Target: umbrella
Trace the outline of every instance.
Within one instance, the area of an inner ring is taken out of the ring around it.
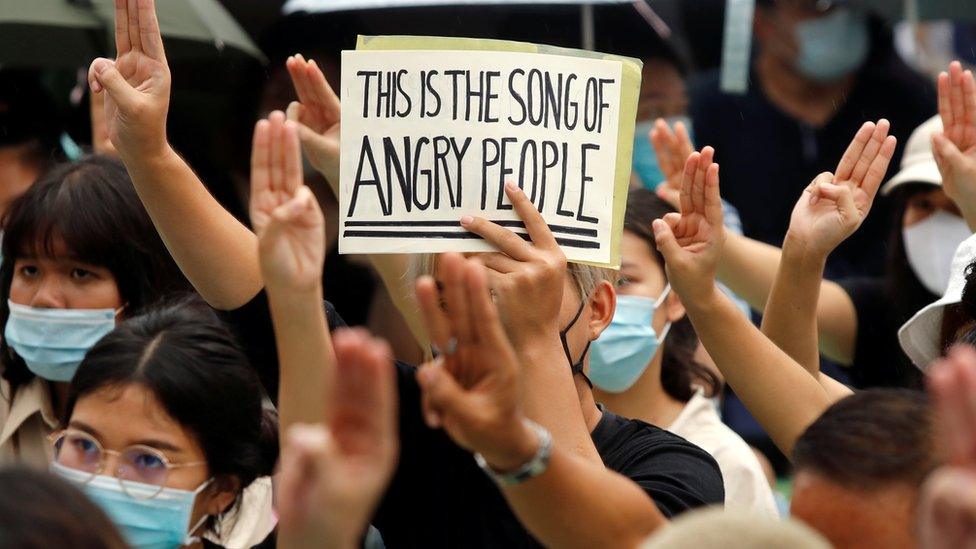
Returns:
[[[34,67],[63,68],[84,66],[97,56],[114,55],[114,0],[0,0],[0,67]],[[158,17],[168,56],[172,59],[200,59],[229,54],[244,55],[264,61],[264,55],[217,0],[159,0],[157,4]]]
[[[581,43],[583,48],[593,50],[595,41],[594,5],[632,4],[661,37],[670,36],[670,30],[665,22],[651,9],[646,0],[288,0],[283,8],[285,15],[299,12],[318,13],[361,10],[415,7],[473,6],[518,5],[530,6],[559,5],[579,5],[581,17]]]

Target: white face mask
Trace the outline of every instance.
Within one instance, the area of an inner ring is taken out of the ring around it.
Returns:
[[[908,262],[921,283],[934,294],[942,296],[947,289],[951,271],[951,263],[956,250],[961,243],[972,234],[966,222],[960,217],[940,209],[919,223],[903,229],[903,235]]]

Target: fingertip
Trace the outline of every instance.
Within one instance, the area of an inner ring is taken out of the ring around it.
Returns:
[[[460,222],[462,226],[467,226],[471,225],[474,221],[473,217],[469,215],[465,215],[460,218]]]

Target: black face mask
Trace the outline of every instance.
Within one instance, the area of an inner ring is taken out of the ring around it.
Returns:
[[[568,330],[571,330],[582,314],[586,301],[582,299],[580,305],[574,317],[571,321],[559,334],[565,355],[570,365],[573,375],[581,375],[588,385],[592,388],[592,383],[589,379],[583,372],[583,363],[592,342],[588,341],[578,361],[574,361],[571,355],[567,339]]]

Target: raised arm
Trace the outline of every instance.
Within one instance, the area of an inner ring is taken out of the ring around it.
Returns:
[[[822,383],[829,393],[838,399],[850,395],[850,390],[820,372],[820,356],[818,349],[817,310],[824,269],[828,255],[859,227],[868,213],[885,174],[896,146],[896,138],[888,136],[889,122],[882,120],[876,124],[868,122],[860,128],[840,161],[834,174],[824,172],[812,181],[795,205],[785,240],[777,277],[774,281],[763,317],[762,332]]]
[[[318,423],[327,419],[323,396],[334,386],[335,360],[324,312],[321,280],[325,253],[325,228],[324,218],[312,193],[302,182],[301,154],[296,127],[279,112],[256,124],[252,157],[251,219],[259,238],[258,246],[261,272],[265,280],[278,351],[280,378],[278,406],[282,432],[294,423]]]
[[[215,200],[192,170],[169,145],[166,135],[166,121],[169,102],[171,80],[155,10],[154,0],[115,0],[115,37],[118,55],[114,60],[99,58],[92,63],[88,77],[94,101],[104,101],[104,123],[111,141],[127,169],[137,192],[167,247],[187,277],[206,300],[215,308],[228,310],[239,307],[251,299],[262,287],[254,235]]]
[[[293,102],[288,109],[288,119],[298,123],[303,148],[311,164],[323,175],[335,194],[339,196],[339,157],[341,110],[340,101],[314,60],[305,60],[300,54],[288,58],[286,65],[300,102]],[[402,254],[371,254],[369,258],[374,268],[380,276],[395,305],[403,317],[420,347],[425,350],[429,348],[428,340],[416,302],[406,283],[409,256]]]
[[[939,111],[943,124],[943,132],[933,134],[933,151],[943,182],[943,188],[960,209],[971,230],[976,231],[976,82],[970,70],[963,71],[962,66],[957,60],[950,64],[949,71],[941,73],[938,78],[938,99]]]
[[[722,256],[719,260],[717,278],[758,312],[764,310],[779,269],[782,252],[779,248],[733,233],[728,233]],[[820,351],[833,360],[845,364],[850,364],[853,358],[857,327],[856,313],[851,299],[838,284],[822,279],[816,307],[816,314]],[[650,134],[666,183],[658,187],[658,195],[676,208],[680,207],[680,191],[685,161],[693,150],[688,134],[680,122],[673,131],[663,120],[659,120]]]
[[[439,359],[422,367],[417,376],[424,395],[425,417],[430,427],[442,427],[457,444],[481,455],[490,471],[505,474],[519,469],[537,456],[544,440],[523,414],[520,395],[521,373],[525,371],[507,337],[491,299],[484,268],[478,261],[466,260],[458,254],[441,255],[442,290],[427,276],[417,282],[417,294],[433,341],[445,352]],[[499,484],[501,491],[524,526],[546,547],[633,547],[667,521],[639,485],[599,464],[582,459],[556,441],[552,446],[548,465],[534,476],[516,484]]]
[[[753,326],[715,285],[715,275],[725,239],[719,190],[719,166],[702,160],[711,158],[712,150],[707,146],[701,154],[695,153],[687,160],[681,192],[681,213],[668,214],[663,220],[654,220],[653,227],[658,247],[664,256],[669,279],[681,298],[701,340],[730,385],[781,450],[789,456],[796,441],[802,433],[831,403],[831,399],[817,380]]]

